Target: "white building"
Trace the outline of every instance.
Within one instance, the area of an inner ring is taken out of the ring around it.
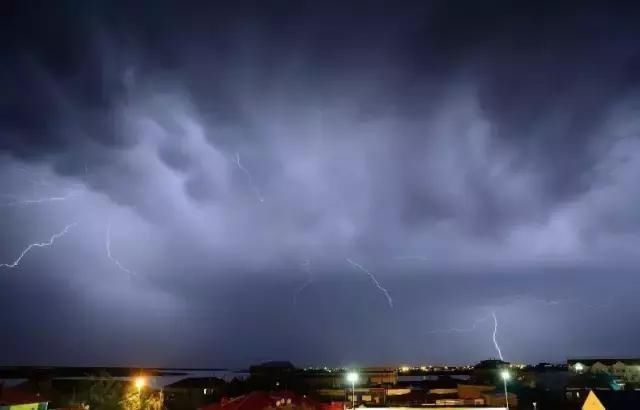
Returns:
[[[577,358],[567,360],[567,364],[570,371],[578,374],[587,373],[597,374],[599,373],[612,375],[617,379],[629,382],[640,382],[640,359],[636,358]]]

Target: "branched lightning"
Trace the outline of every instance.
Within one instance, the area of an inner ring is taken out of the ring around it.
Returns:
[[[255,184],[253,180],[253,178],[250,172],[241,164],[240,159],[240,155],[238,151],[236,154],[236,161],[235,161],[239,169],[243,171],[247,176],[249,183],[257,198],[259,202],[264,202],[264,199],[260,191]]]
[[[350,264],[368,275],[377,288],[384,294],[387,299],[390,308],[393,308],[393,301],[387,289],[382,286],[371,272],[366,269],[361,265],[355,262],[348,258],[345,260]]]
[[[17,199],[13,201],[2,204],[4,206],[10,206],[29,205],[46,203],[53,202],[58,202],[65,201],[78,193],[76,191],[72,191],[62,196],[56,196],[46,197],[31,199]]]
[[[474,331],[480,323],[486,321],[489,317],[493,318],[494,325],[492,335],[492,340],[500,360],[504,362],[504,358],[500,347],[497,340],[498,325],[498,321],[496,313],[492,311],[491,316],[483,317],[475,320],[470,328],[453,328],[437,330],[431,331],[426,333],[450,333],[457,332],[461,333]],[[507,379],[503,377],[504,390],[506,409],[508,410],[509,408],[507,385]]]
[[[293,306],[297,305],[297,299],[298,297],[302,292],[305,288],[312,284],[313,280],[312,272],[311,267],[311,262],[310,260],[306,260],[301,264],[302,268],[307,274],[307,278],[305,282],[298,288],[296,290],[294,294],[293,301]]]
[[[111,222],[109,222],[107,226],[106,233],[106,252],[109,259],[122,271],[132,276],[136,274],[135,272],[123,266],[120,261],[113,257],[111,251]]]
[[[17,267],[25,255],[34,248],[39,247],[48,247],[53,245],[56,240],[65,235],[77,224],[77,222],[65,226],[63,230],[59,232],[52,235],[48,241],[44,242],[39,242],[33,243],[29,245],[23,250],[19,256],[14,262],[10,263],[0,264],[0,267],[13,268]]]
[[[521,301],[529,301],[551,307],[563,305],[579,305],[586,308],[596,310],[608,308],[612,307],[614,304],[613,298],[606,299],[606,303],[596,304],[587,303],[579,299],[575,298],[544,299],[525,294],[517,294],[512,296],[507,297],[507,303],[511,303]]]
[[[494,327],[492,335],[493,342],[499,356],[500,360],[504,362],[504,358],[502,354],[501,350],[496,338],[498,327],[498,321],[495,312],[492,312],[494,323]],[[509,410],[509,406],[507,386],[507,377],[502,377],[504,388],[504,393],[505,399],[506,409]]]
[[[494,328],[492,336],[493,342],[499,356],[500,360],[504,361],[504,359],[499,345],[496,337],[498,329],[498,321],[495,312],[492,312],[492,314],[494,322]]]

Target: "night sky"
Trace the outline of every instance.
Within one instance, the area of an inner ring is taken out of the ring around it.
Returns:
[[[230,1],[225,3],[178,1],[16,1],[2,1],[0,71],[0,277],[0,364],[240,367],[265,360],[289,360],[298,365],[372,365],[414,363],[471,363],[498,355],[492,341],[494,312],[499,323],[496,335],[506,360],[517,362],[560,361],[576,355],[639,355],[640,167],[640,10],[630,2],[548,1]]]

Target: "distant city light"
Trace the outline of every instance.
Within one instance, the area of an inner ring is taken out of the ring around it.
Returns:
[[[407,366],[402,366],[400,369],[401,372],[407,372],[411,369]]]
[[[576,363],[574,367],[577,372],[582,372],[584,369],[584,365],[583,365],[580,363]]]

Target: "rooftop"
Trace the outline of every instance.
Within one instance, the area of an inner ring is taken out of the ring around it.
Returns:
[[[248,394],[230,399],[223,400],[219,403],[212,404],[201,408],[200,410],[253,410],[266,408],[271,406],[276,407],[285,404],[291,404],[300,405],[309,410],[321,408],[320,404],[304,396],[300,396],[288,391],[273,392],[269,393],[261,391],[255,391]]]
[[[609,391],[598,391],[594,393],[597,398],[607,410],[623,410],[636,409],[640,408],[640,392],[636,391],[621,391],[617,392]]]
[[[581,358],[572,358],[567,360],[567,365],[575,365],[576,363],[580,363],[584,365],[590,366],[598,362],[599,362],[605,365],[610,366],[618,362],[628,365],[640,365],[640,358],[631,358],[599,357],[583,357]]]
[[[49,401],[42,397],[38,394],[34,394],[26,390],[19,387],[8,387],[0,385],[0,405],[8,406],[15,405],[46,402]]]

